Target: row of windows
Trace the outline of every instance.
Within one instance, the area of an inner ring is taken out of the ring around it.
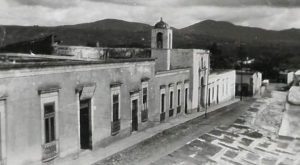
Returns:
[[[181,83],[177,83],[177,100],[175,101],[174,92],[174,87],[171,85],[169,88],[169,116],[172,116],[175,107],[173,106],[176,104],[174,104],[176,101],[177,107],[177,113],[180,113],[181,107],[181,99],[182,95],[181,89],[182,91],[182,87]],[[165,113],[166,101],[166,91],[165,87],[161,87],[160,106],[161,115]],[[184,91],[184,109],[186,113],[188,106],[187,108],[188,100],[188,86],[185,86]],[[163,119],[161,120],[164,120],[164,116]]]
[[[111,88],[112,94],[112,101],[111,99],[112,105],[112,125],[111,134],[114,135],[118,134],[119,130],[121,129],[120,126],[120,117],[121,119],[120,113],[121,106],[120,104],[121,100],[120,93],[121,89],[119,85],[118,87]],[[142,88],[141,92],[142,96],[142,103],[141,116],[141,120],[142,122],[146,122],[148,119],[148,83],[144,82],[143,84],[142,82]],[[131,100],[131,110],[137,113],[138,111],[138,98],[136,99]]]
[[[46,143],[50,143],[56,140],[56,115],[55,115],[57,103],[57,95],[54,96],[56,97],[46,97],[42,99],[43,112],[44,138],[43,136],[45,144]],[[117,88],[117,90],[112,89],[112,101],[111,99],[112,105],[112,122],[115,122],[120,120],[120,88]],[[148,104],[148,86],[146,83],[142,89],[142,111],[143,111],[147,110]],[[148,116],[146,115],[142,115],[144,116],[141,116],[143,122],[147,121],[147,117],[146,119],[144,118]]]

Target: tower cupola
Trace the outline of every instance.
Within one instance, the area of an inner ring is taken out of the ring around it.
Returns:
[[[151,41],[151,48],[154,49],[172,49],[173,43],[173,35],[172,30],[166,22],[165,23],[161,17],[161,20],[155,24],[152,30]]]

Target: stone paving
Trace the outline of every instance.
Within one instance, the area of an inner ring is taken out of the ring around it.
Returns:
[[[246,113],[241,116],[230,126],[220,126],[209,132],[189,142],[184,146],[152,163],[152,165],[180,165],[219,164],[224,165],[228,164],[239,165],[254,165],[258,164],[265,165],[300,165],[300,139],[284,139],[277,136],[279,128],[280,127],[286,94],[285,92],[273,91],[270,97],[267,97],[259,99],[249,107]]]

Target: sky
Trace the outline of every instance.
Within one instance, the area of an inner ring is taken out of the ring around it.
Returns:
[[[52,26],[83,23],[96,21],[109,18],[120,19],[127,21],[145,23],[153,25],[163,17],[164,21],[176,28],[181,28],[186,27],[198,22],[209,19],[219,21],[228,21],[238,25],[257,27],[268,29],[277,30],[296,28],[300,29],[300,0],[0,0],[0,25],[24,25],[29,26],[33,25],[46,26]]]

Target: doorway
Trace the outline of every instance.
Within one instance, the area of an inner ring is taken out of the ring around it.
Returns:
[[[135,131],[139,130],[138,129],[138,101],[139,100],[136,99],[132,100],[132,132]]]
[[[80,141],[81,149],[92,149],[92,138],[91,121],[91,108],[90,103],[91,105],[91,99],[87,99],[85,100],[81,100],[80,103]]]

